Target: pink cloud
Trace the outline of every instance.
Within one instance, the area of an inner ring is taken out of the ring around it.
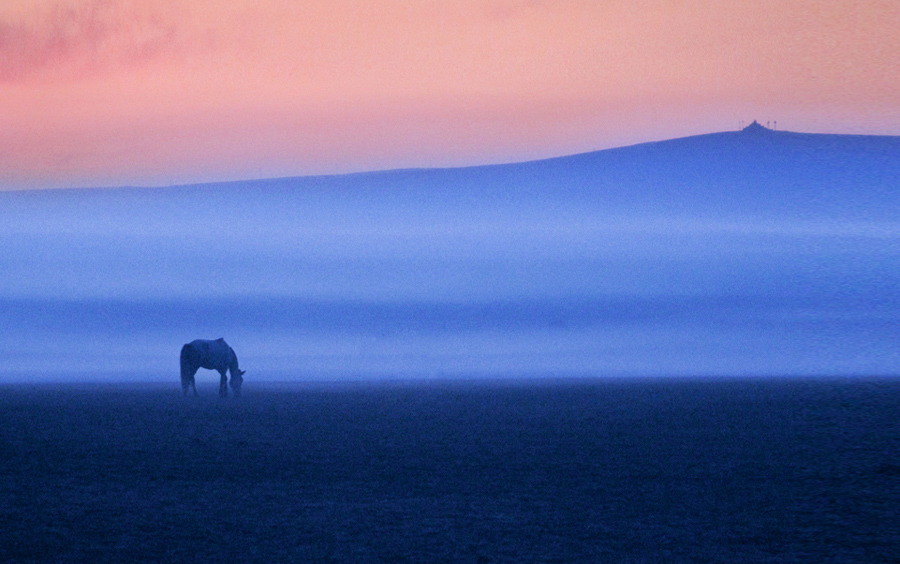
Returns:
[[[178,43],[178,28],[158,15],[142,14],[106,0],[98,0],[79,6],[57,5],[45,13],[29,20],[0,19],[0,81],[6,82],[30,79],[70,79],[101,74],[111,70],[142,64],[172,51]]]

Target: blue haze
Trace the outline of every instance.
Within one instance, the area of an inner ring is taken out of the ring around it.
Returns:
[[[900,278],[900,137],[811,135],[752,128],[741,132],[719,133],[522,164],[264,180],[193,186],[0,193],[0,381],[176,379],[179,346],[193,339],[225,337],[237,352],[248,381],[554,375],[737,375],[896,374],[900,366],[897,286]],[[200,372],[197,384],[210,386],[219,376]]]

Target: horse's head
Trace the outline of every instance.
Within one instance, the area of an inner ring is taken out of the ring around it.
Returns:
[[[243,381],[243,375],[246,371],[238,369],[231,373],[230,385],[235,394],[236,395],[240,395],[240,391]]]

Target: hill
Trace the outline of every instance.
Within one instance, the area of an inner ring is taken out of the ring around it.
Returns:
[[[525,163],[449,169],[416,169],[329,176],[270,179],[165,188],[134,188],[0,193],[0,354],[6,360],[0,374],[115,374],[144,370],[167,375],[180,345],[193,339],[226,337],[246,365],[273,377],[386,374],[855,374],[898,373],[896,288],[900,280],[900,137],[800,134],[753,126],[742,131],[716,133]]]
[[[285,196],[284,189],[318,193],[331,191],[349,198],[348,190],[396,203],[438,200],[479,205],[523,203],[529,199],[546,200],[554,206],[562,205],[560,198],[604,212],[627,213],[651,211],[665,215],[749,215],[754,217],[802,215],[836,219],[891,220],[897,217],[900,189],[900,137],[798,133],[768,129],[755,123],[743,130],[708,134],[529,162],[448,169],[412,169],[330,176],[302,177],[223,183],[185,187],[233,191],[262,190]]]

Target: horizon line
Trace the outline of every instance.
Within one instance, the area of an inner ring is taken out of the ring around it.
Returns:
[[[755,119],[746,125],[741,119],[738,129],[717,131],[641,142],[618,146],[526,160],[517,160],[480,164],[468,164],[455,166],[379,168],[357,171],[317,174],[304,174],[264,177],[249,177],[227,180],[161,184],[128,184],[97,186],[48,186],[25,188],[5,188],[0,185],[0,192],[10,193],[25,192],[66,191],[133,190],[148,190],[203,187],[251,182],[273,182],[297,179],[335,178],[408,172],[448,171],[531,164],[621,150],[637,147],[717,135],[748,134],[757,134],[797,135],[815,137],[823,136],[885,138],[900,137],[900,135],[806,132],[776,129],[768,124],[778,124],[768,120],[764,126]]]

